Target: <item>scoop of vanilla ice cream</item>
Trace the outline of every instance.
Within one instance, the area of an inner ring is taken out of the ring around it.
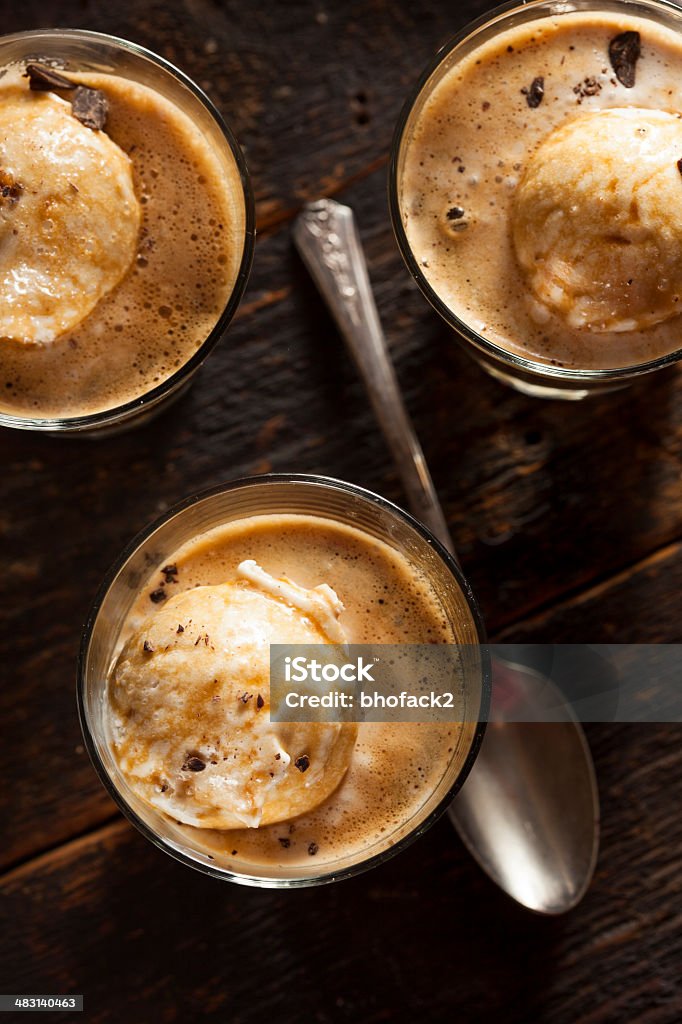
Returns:
[[[120,767],[134,791],[146,801],[182,823],[200,827],[226,829],[257,826],[289,819],[318,805],[338,786],[350,763],[358,727],[351,723],[273,723],[269,714],[269,644],[334,644],[344,640],[338,618],[343,607],[333,590],[325,585],[307,590],[286,579],[273,579],[251,560],[239,565],[240,581],[196,588],[174,596],[125,644],[110,678],[108,692],[111,710],[112,745]]]
[[[533,299],[533,311],[539,321],[546,320],[550,312],[558,314],[571,326],[597,332],[638,330],[666,320],[682,311],[682,175],[677,163],[682,157],[682,117],[652,109],[618,108],[583,113],[552,131],[531,157],[516,191],[512,214],[512,235],[517,258],[527,277]]]
[[[134,192],[131,160],[103,131],[92,131],[73,116],[70,103],[51,93],[32,93],[25,83],[0,87],[0,337],[26,343],[49,343],[84,319],[101,298],[117,285],[135,259],[141,218],[140,205]]]

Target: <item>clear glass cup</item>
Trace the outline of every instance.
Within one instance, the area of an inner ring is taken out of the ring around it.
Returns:
[[[478,333],[443,302],[430,283],[412,252],[404,226],[401,202],[401,184],[405,155],[414,126],[425,104],[445,75],[474,50],[501,32],[541,18],[554,18],[577,12],[622,12],[629,16],[653,20],[657,24],[682,32],[682,9],[664,0],[534,0],[521,4],[515,0],[487,12],[464,28],[441,48],[424,71],[403,106],[393,137],[389,174],[389,203],[394,232],[405,263],[425,297],[456,333],[458,340],[488,373],[521,392],[536,397],[579,400],[591,395],[623,388],[642,376],[677,362],[682,356],[682,347],[661,357],[637,364],[605,369],[568,369],[528,358],[495,344]]]
[[[190,78],[163,58],[131,42],[96,32],[48,28],[0,37],[0,67],[30,61],[47,62],[72,72],[95,72],[110,73],[151,88],[172,102],[188,116],[211,143],[228,177],[240,181],[243,209],[243,236],[241,257],[233,288],[225,307],[215,325],[201,345],[184,364],[158,385],[125,404],[85,415],[60,418],[15,415],[0,411],[0,426],[58,434],[69,433],[97,437],[139,425],[153,417],[186,390],[199,367],[223,335],[237,308],[245,288],[252,262],[255,237],[255,211],[253,195],[245,160],[239,144],[213,103]]]
[[[473,764],[482,739],[490,701],[490,669],[482,622],[473,594],[452,557],[420,523],[384,498],[348,483],[316,476],[274,474],[235,481],[185,500],[148,527],[131,542],[104,579],[85,627],[78,666],[78,707],[86,747],[103,784],[129,820],[154,844],[181,862],[217,878],[261,887],[297,887],[321,884],[351,876],[385,861],[426,830],[438,817],[461,786]],[[254,865],[200,844],[200,830],[185,829],[141,800],[131,789],[117,764],[106,738],[106,681],[120,646],[119,635],[127,613],[155,567],[171,557],[180,546],[210,529],[244,517],[278,513],[316,515],[350,525],[391,546],[424,572],[437,591],[460,647],[463,665],[465,720],[439,783],[425,797],[417,812],[379,842],[372,842],[356,856],[324,860],[320,853],[309,865],[289,867]]]

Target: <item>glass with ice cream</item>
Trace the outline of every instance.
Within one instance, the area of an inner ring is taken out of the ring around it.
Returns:
[[[253,251],[253,202],[244,161],[236,141],[212,104],[190,80],[162,59],[128,42],[89,32],[53,30],[7,36],[0,40],[0,419],[2,425],[55,432],[87,432],[121,429],[148,418],[182,391],[225,330],[243,291]]]
[[[318,884],[350,875],[380,862],[424,830],[443,809],[470,769],[480,742],[489,686],[479,615],[470,591],[451,559],[418,523],[384,500],[348,484],[317,477],[273,476],[241,481],[184,503],[134,541],[105,581],[85,632],[79,671],[79,707],[87,746],[102,780],[123,810],[148,838],[184,862],[216,876],[256,885],[287,886]],[[463,694],[466,721],[374,722],[277,722],[270,716],[269,647],[274,643],[332,645],[347,643],[459,644],[457,684]]]
[[[575,398],[625,385],[638,376],[677,361],[682,354],[682,115],[677,86],[682,68],[682,12],[672,4],[655,0],[555,3],[534,0],[527,4],[502,6],[468,27],[445,48],[425,73],[402,113],[394,141],[390,186],[392,218],[403,256],[423,292],[489,373],[532,395]]]

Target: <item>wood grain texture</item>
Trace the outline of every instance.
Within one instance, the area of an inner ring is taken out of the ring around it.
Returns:
[[[245,147],[254,182],[261,233],[252,277],[239,314],[190,392],[156,421],[128,435],[92,442],[4,433],[0,541],[2,545],[0,743],[0,866],[21,865],[3,878],[0,991],[85,991],[90,1021],[186,1020],[364,1022],[459,1019],[561,1024],[676,1024],[682,1017],[679,983],[682,942],[679,728],[593,727],[590,732],[602,788],[605,838],[596,881],[583,906],[560,922],[531,918],[507,902],[456,847],[446,822],[382,870],[336,887],[294,894],[276,894],[217,885],[169,861],[117,818],[83,751],[74,701],[75,660],[82,624],[103,574],[135,531],[184,496],[236,476],[272,470],[318,472],[351,480],[402,502],[401,489],[343,346],[290,245],[289,223],[304,199],[333,192],[357,210],[381,314],[402,385],[461,555],[492,635],[512,642],[678,641],[682,547],[682,376],[672,369],[622,392],[577,405],[527,400],[485,377],[429,308],[403,268],[388,222],[385,167],[393,126],[406,92],[435,48],[487,4],[361,0],[344,4],[150,0],[131,2],[30,0],[3,13],[5,32],[56,24],[108,31],[140,42],[176,61],[211,93]]]

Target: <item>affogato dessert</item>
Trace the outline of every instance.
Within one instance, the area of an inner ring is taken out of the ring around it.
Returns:
[[[172,560],[151,571],[124,621],[105,696],[108,741],[119,770],[134,795],[163,815],[177,844],[190,841],[226,869],[270,877],[289,871],[324,874],[332,864],[366,858],[370,850],[389,846],[405,822],[417,819],[474,733],[473,725],[449,721],[359,721],[340,715],[338,721],[279,722],[270,718],[270,644],[455,643],[455,632],[434,585],[400,553],[360,529],[318,515],[266,514],[240,519],[200,535],[173,553]]]
[[[402,221],[412,253],[429,286],[458,319],[492,344],[530,359],[573,370],[609,369],[644,363],[680,349],[682,301],[682,111],[678,87],[682,66],[682,35],[659,20],[629,13],[625,3],[620,10],[547,11],[512,27],[504,27],[450,65],[426,97],[402,142],[402,175],[398,183]]]
[[[239,169],[226,141],[221,149],[181,106],[154,88],[119,74],[58,69],[45,64],[20,61],[4,67],[0,81],[0,412],[10,416],[67,421],[132,404],[175,374],[202,346],[223,314],[237,281],[245,245],[246,207]]]

